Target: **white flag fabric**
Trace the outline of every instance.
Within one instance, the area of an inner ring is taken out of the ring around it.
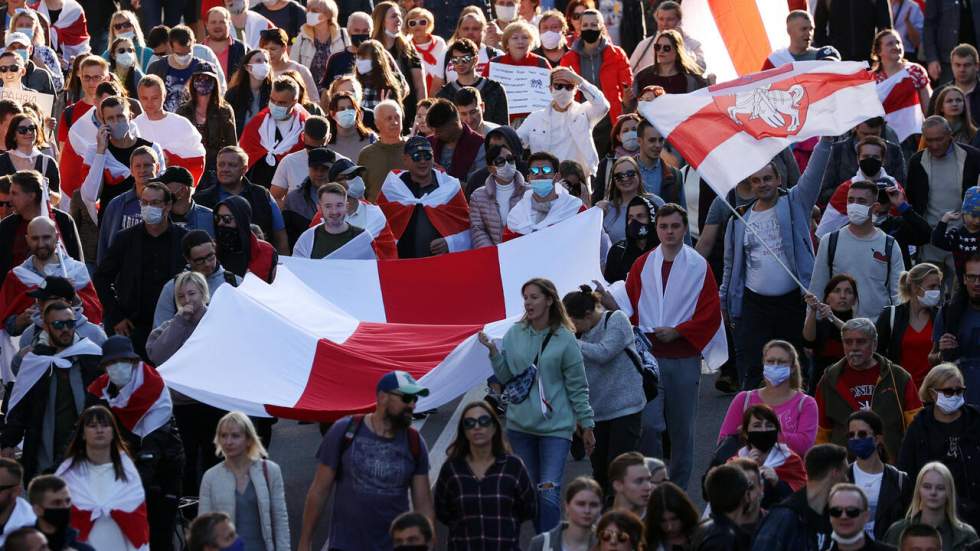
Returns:
[[[907,69],[903,69],[877,85],[878,95],[884,109],[886,122],[896,133],[899,140],[903,141],[910,135],[920,133],[924,117],[921,107],[918,90],[916,91],[912,78]]]

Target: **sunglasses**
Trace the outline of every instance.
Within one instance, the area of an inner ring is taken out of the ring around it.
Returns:
[[[571,91],[574,90],[575,86],[571,84],[555,83],[553,85],[552,83],[552,88],[557,91],[558,90],[567,90]]]
[[[14,65],[4,66],[0,66],[0,74],[10,72],[16,72],[20,70],[20,66],[16,64],[12,64]]]
[[[466,430],[471,430],[477,427],[487,427],[491,425],[493,421],[489,415],[483,415],[477,418],[464,418],[462,422],[463,428]]]
[[[571,19],[576,21],[580,19],[584,13],[584,11],[582,12],[573,12],[571,16]]]
[[[846,514],[847,518],[857,518],[864,511],[857,507],[848,507],[844,508],[838,507],[832,507],[828,509],[829,515],[834,518],[839,518]]]
[[[222,224],[229,225],[235,222],[235,219],[233,215],[223,215],[215,214],[214,218],[217,223]]]
[[[663,52],[668,53],[672,51],[673,51],[673,46],[668,44],[655,44],[654,47],[655,52]]]
[[[550,175],[554,173],[554,169],[550,166],[531,167],[529,170],[530,174],[535,175]]]
[[[113,24],[113,28],[115,31],[119,31],[130,28],[134,28],[133,27],[132,23],[127,21],[122,23]]]
[[[515,156],[509,156],[507,157],[499,157],[493,161],[493,165],[497,167],[501,167],[506,164],[515,162]]]
[[[116,50],[117,55],[125,53],[135,53],[135,50],[132,48],[121,48]]]
[[[862,430],[860,431],[852,432],[848,432],[846,436],[849,439],[853,439],[857,438],[862,439],[874,436],[873,433],[866,431]]]
[[[76,320],[71,319],[67,320],[56,320],[51,322],[52,327],[57,330],[74,329],[76,326]]]
[[[424,27],[428,25],[428,21],[423,19],[421,20],[411,20],[407,22],[408,27],[413,28],[419,26]]]
[[[463,56],[459,56],[451,58],[451,62],[455,65],[462,65],[470,63],[474,58],[473,56],[469,55],[465,55]]]
[[[951,388],[938,388],[934,390],[938,393],[941,393],[947,397],[962,396],[966,389],[962,387],[953,387]]]
[[[613,179],[618,182],[633,178],[637,175],[636,171],[631,169],[623,172],[616,173],[613,175]]]
[[[615,530],[607,529],[599,534],[601,540],[607,542],[617,541],[620,542],[626,542],[630,540],[630,536],[627,533]]]
[[[389,394],[394,396],[398,396],[404,404],[412,404],[418,401],[418,396],[413,394],[406,394],[395,392],[389,392]]]
[[[29,125],[25,126],[18,126],[15,131],[19,134],[24,135],[32,133],[36,133],[37,129],[36,125]]]
[[[414,162],[429,161],[433,159],[432,152],[428,151],[417,151],[419,152],[412,153],[410,157]]]

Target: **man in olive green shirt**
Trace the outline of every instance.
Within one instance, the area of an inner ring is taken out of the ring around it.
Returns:
[[[294,247],[293,256],[298,257],[317,259],[322,259],[344,246],[364,231],[364,229],[350,224],[346,221],[347,211],[347,193],[345,188],[340,184],[332,182],[323,185],[317,191],[318,205],[323,218],[322,223],[305,231],[298,239]]]

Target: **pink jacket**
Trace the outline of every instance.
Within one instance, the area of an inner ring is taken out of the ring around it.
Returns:
[[[798,391],[797,395],[778,406],[772,408],[778,417],[781,425],[779,441],[786,444],[801,457],[813,446],[815,441],[819,417],[816,401],[802,391]],[[746,404],[746,391],[739,392],[731,402],[719,432],[719,441],[728,436],[738,434],[741,429],[742,413],[750,406],[763,403],[758,391],[753,389]]]
[[[502,242],[503,232],[506,222],[501,220],[496,198],[496,183],[493,175],[489,175],[484,186],[477,189],[471,194],[469,201],[470,229],[472,249],[496,245]],[[529,188],[519,171],[514,178],[515,189],[509,200],[511,209],[521,199]]]

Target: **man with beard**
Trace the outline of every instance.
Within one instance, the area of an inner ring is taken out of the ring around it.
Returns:
[[[44,534],[47,539],[50,551],[96,551],[91,546],[77,541],[78,531],[70,526],[71,496],[68,486],[63,479],[53,475],[42,475],[33,479],[28,486],[28,498],[37,518],[36,528]]]
[[[342,419],[333,425],[324,438],[317,455],[319,462],[315,476],[306,498],[298,551],[310,551],[312,537],[323,506],[336,481],[335,506],[330,525],[331,549],[350,551],[391,549],[392,541],[387,529],[396,517],[409,509],[409,491],[414,509],[432,519],[434,514],[428,475],[429,468],[427,447],[418,432],[411,428],[412,416],[419,396],[428,396],[429,390],[423,387],[406,371],[394,371],[383,375],[376,387],[377,404],[374,412]]]

